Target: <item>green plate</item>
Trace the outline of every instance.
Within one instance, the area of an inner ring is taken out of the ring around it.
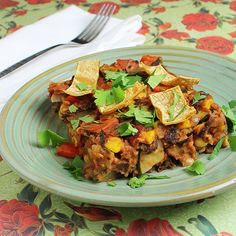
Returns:
[[[61,134],[66,134],[66,127],[51,109],[47,91],[49,81],[61,81],[68,78],[74,74],[77,60],[73,60],[56,67],[38,76],[21,88],[10,100],[4,108],[0,116],[0,146],[1,154],[10,167],[22,177],[34,185],[53,193],[75,200],[96,204],[116,206],[135,207],[154,206],[181,203],[211,196],[224,191],[234,185],[236,181],[236,154],[227,149],[221,150],[219,155],[213,161],[208,161],[205,154],[199,157],[206,164],[207,172],[201,176],[192,176],[186,173],[182,167],[164,171],[158,175],[169,175],[171,179],[155,180],[148,180],[143,188],[131,189],[127,184],[127,180],[117,180],[117,187],[110,187],[105,183],[80,182],[75,180],[62,166],[64,159],[56,156],[53,149],[42,149],[37,146],[37,131],[49,128]],[[221,106],[236,97],[236,62],[224,57],[206,52],[191,49],[171,47],[152,47],[148,46],[107,51],[79,58],[86,59],[98,58],[103,63],[110,63],[119,58],[129,58],[138,59],[145,54],[161,55],[169,69],[175,73],[188,76],[201,77],[200,85],[196,88],[209,92]]]

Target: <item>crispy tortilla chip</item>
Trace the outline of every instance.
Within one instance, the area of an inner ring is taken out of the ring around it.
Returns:
[[[154,93],[149,95],[151,101],[155,109],[157,116],[161,122],[165,125],[177,124],[182,122],[187,119],[191,116],[196,112],[195,108],[188,105],[181,90],[179,86],[177,86],[170,89],[166,90],[162,92]],[[173,105],[175,96],[178,96],[178,99],[174,107]],[[171,110],[173,110],[173,114],[171,115]],[[172,117],[170,116],[173,116],[173,120]]]
[[[159,83],[161,84],[169,86],[174,86],[181,85],[187,87],[191,87],[194,85],[199,83],[200,79],[192,77],[182,76],[178,76],[174,74],[167,71],[162,65],[154,66],[150,66],[143,64],[145,63],[140,63],[140,67],[147,73],[150,75],[166,75],[166,77]]]
[[[126,107],[133,103],[134,98],[143,91],[146,87],[147,86],[138,82],[136,82],[133,86],[125,90],[125,97],[123,101],[117,104],[112,104],[107,106],[99,107],[98,108],[100,112],[100,113],[104,114],[108,114],[113,112],[124,107]]]
[[[99,75],[99,64],[100,64],[99,60],[89,60],[85,61],[79,61],[74,79],[70,87],[66,90],[64,92],[72,96],[81,96],[92,93],[94,89],[96,89],[97,82]],[[78,86],[80,84],[82,84],[87,86],[84,90],[80,90]]]

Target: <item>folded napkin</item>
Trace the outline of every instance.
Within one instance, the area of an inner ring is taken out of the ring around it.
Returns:
[[[0,110],[1,110],[9,98],[24,84],[39,74],[50,68],[66,61],[96,52],[110,49],[134,46],[141,44],[145,41],[145,37],[136,33],[141,28],[141,17],[137,15],[123,20],[112,18],[108,23],[102,32],[95,40],[88,44],[72,48],[68,47],[57,49],[49,52],[11,73],[0,79]],[[68,42],[79,34],[86,26],[90,22],[94,15],[84,11],[75,6],[71,6],[66,9],[44,18],[33,24],[26,26],[12,34],[0,40],[0,72],[15,63],[37,52],[54,45]]]

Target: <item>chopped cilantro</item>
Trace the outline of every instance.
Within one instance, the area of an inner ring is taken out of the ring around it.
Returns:
[[[166,175],[160,176],[156,176],[150,175],[145,174],[145,175],[140,176],[142,177],[133,177],[129,179],[128,184],[131,188],[138,188],[142,187],[145,183],[146,180],[151,179],[169,179],[170,177]]]
[[[73,129],[73,130],[77,129],[80,123],[80,121],[85,122],[93,122],[94,120],[94,118],[88,115],[85,116],[77,118],[79,119],[71,120],[70,122]]]
[[[136,128],[132,127],[132,125],[128,122],[124,122],[126,123],[121,124],[118,128],[117,130],[120,136],[125,136],[134,135],[139,131]]]
[[[110,182],[107,182],[107,185],[111,187],[115,187],[116,186],[116,182],[112,181],[108,181]]]
[[[186,170],[190,172],[195,174],[200,175],[204,174],[206,170],[205,167],[204,163],[200,160],[196,160],[192,165],[186,168]]]
[[[174,114],[175,108],[181,97],[179,94],[174,92],[174,96],[172,105],[170,107],[169,111],[170,117],[170,121],[174,120]]]
[[[74,105],[73,104],[69,106],[69,109],[70,113],[75,113],[76,112],[78,108]]]
[[[48,129],[49,130],[46,130],[38,132],[37,136],[38,142],[41,147],[46,147],[50,145],[53,147],[55,147],[60,144],[64,143],[67,140],[54,132]]]
[[[88,87],[88,85],[84,83],[79,83],[75,85],[77,86],[76,87],[80,90],[86,90]]]
[[[212,152],[208,157],[208,160],[212,160],[217,156],[224,141],[225,137],[221,137],[219,141],[217,143]]]
[[[228,103],[229,105],[229,106],[231,109],[236,107],[236,100],[232,100]]]
[[[152,89],[154,89],[166,76],[166,74],[161,74],[163,75],[153,75],[149,76],[147,83],[149,84]]]
[[[206,95],[201,95],[200,93],[196,93],[196,95],[195,93],[193,97],[194,99],[192,105],[194,105],[195,104],[201,100],[206,98],[208,96]]]
[[[84,179],[82,173],[83,175],[83,170],[84,162],[81,158],[81,157],[78,156],[74,158],[72,162],[68,162],[70,161],[64,163],[63,165],[64,169],[68,170],[74,178],[80,181]]]
[[[142,187],[145,183],[145,181],[147,177],[148,176],[144,175],[138,178],[139,177],[133,177],[129,179],[128,184],[131,188],[138,188]]]
[[[123,101],[125,97],[125,93],[124,92],[121,88],[120,86],[116,87],[113,87],[112,89],[112,93],[114,97],[116,103],[119,103]]]
[[[235,152],[236,150],[236,136],[230,135],[229,138],[229,142],[231,150]]]
[[[129,118],[134,117],[136,121],[137,121],[142,124],[149,125],[149,124],[153,124],[153,121],[154,117],[153,113],[149,111],[143,107],[140,107],[130,106],[128,111],[127,112],[122,114],[121,117]]]
[[[222,109],[227,121],[228,130],[230,133],[234,131],[235,129],[236,131],[236,111],[233,107],[233,103],[231,100],[229,103],[229,106],[224,105],[223,104]],[[229,107],[231,106],[232,108]],[[233,101],[235,101],[234,99]]]
[[[94,120],[95,119],[91,116],[88,115],[81,117],[80,116],[79,120],[85,122],[93,122]]]
[[[78,125],[79,127],[80,120],[78,119],[76,120],[71,120],[70,122],[73,129],[73,130],[77,129]]]
[[[101,107],[107,105],[108,99],[109,101],[109,97],[111,97],[111,91],[109,90],[96,90],[94,96],[96,98],[95,103],[98,107]]]
[[[130,76],[126,73],[122,71],[105,71],[105,79],[113,81],[112,82],[112,86],[114,87],[118,87],[119,85],[122,89],[126,89],[133,86],[136,82],[140,82],[142,79],[142,77],[137,75],[132,75]]]

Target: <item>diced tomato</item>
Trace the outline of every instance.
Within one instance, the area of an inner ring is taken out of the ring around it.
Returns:
[[[129,60],[125,59],[117,59],[116,61],[116,65],[119,69],[124,70],[125,70],[130,60],[128,59]]]
[[[140,61],[141,62],[142,62],[147,65],[150,65],[156,61],[161,57],[157,56],[144,55],[144,57],[143,55]]]
[[[57,146],[56,150],[56,154],[60,156],[62,156],[68,158],[73,158],[79,154],[79,152],[78,148],[73,145],[74,144],[69,143],[66,143],[62,144],[58,146]]]
[[[171,87],[163,85],[160,85],[156,86],[153,90],[153,92],[161,92],[166,90],[170,88]]]
[[[79,102],[78,97],[72,96],[68,95],[70,96],[67,96],[65,100],[71,102],[69,103],[74,103]]]
[[[100,133],[102,131],[107,134],[114,134],[119,123],[119,120],[116,118],[103,118],[103,119],[99,121],[102,123],[82,123],[81,128],[83,128],[91,132],[96,133]]]

